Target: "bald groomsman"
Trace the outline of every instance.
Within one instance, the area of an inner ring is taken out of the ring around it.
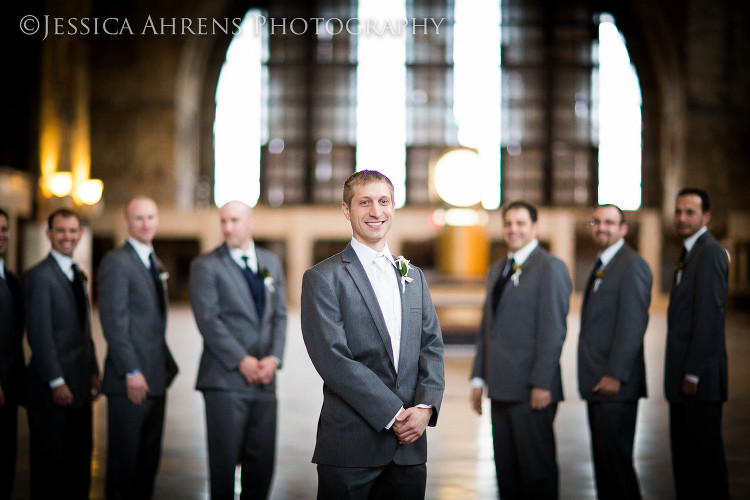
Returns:
[[[46,235],[52,247],[48,257],[27,271],[22,278],[27,335],[31,351],[31,358],[26,372],[25,399],[29,422],[30,444],[31,499],[47,500],[53,498],[87,499],[89,494],[92,450],[92,401],[98,397],[100,389],[99,371],[90,329],[89,302],[85,285],[86,277],[73,258],[73,253],[83,234],[80,218],[75,212],[62,208],[49,215]]]
[[[219,209],[224,243],[211,252],[194,260],[190,271],[190,297],[194,314],[204,345],[196,386],[203,394],[205,403],[211,500],[234,499],[236,465],[241,465],[242,499],[263,499],[268,496],[274,471],[277,409],[275,375],[283,357],[287,319],[284,282],[280,260],[275,254],[256,246],[252,238],[253,221],[251,208],[240,201],[230,201]]]
[[[708,232],[707,226],[711,216],[708,193],[700,189],[687,188],[680,191],[676,199],[674,222],[676,232],[683,242],[683,249],[675,271],[668,310],[668,321],[665,372],[665,394],[670,404],[670,430],[672,459],[677,498],[724,499],[729,498],[728,477],[721,430],[722,407],[727,398],[727,358],[725,342],[725,319],[728,289],[728,256],[714,236]]]
[[[647,326],[652,284],[652,274],[647,264],[624,240],[628,227],[624,214],[616,205],[600,205],[595,208],[590,224],[592,236],[598,255],[585,289],[581,313],[581,326],[578,348],[578,380],[581,397],[587,401],[588,418],[597,491],[599,500],[641,498],[638,480],[633,464],[633,447],[637,417],[638,399],[647,396],[643,347],[643,340]]]
[[[148,499],[152,497],[161,451],[167,388],[178,371],[165,339],[167,312],[166,275],[152,245],[158,226],[158,210],[155,201],[144,197],[135,197],[125,205],[123,223],[128,232],[128,239],[124,245],[106,254],[101,263],[98,272],[99,313],[104,335],[108,345],[102,388],[108,399],[108,450],[106,487],[108,499]]]
[[[18,407],[21,397],[24,366],[24,358],[22,346],[23,328],[23,312],[21,291],[19,282],[15,275],[7,268],[4,257],[8,247],[10,230],[8,214],[0,208],[0,500],[10,499],[12,493],[15,475],[17,444],[17,421]]]

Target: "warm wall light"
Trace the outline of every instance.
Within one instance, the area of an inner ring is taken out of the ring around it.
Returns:
[[[53,172],[47,179],[48,186],[50,191],[54,196],[61,197],[67,196],[71,193],[73,186],[73,178],[71,172]]]
[[[459,149],[448,152],[439,159],[435,167],[433,178],[435,190],[442,200],[451,205],[459,207],[468,207],[481,202],[483,190],[486,180],[479,156],[476,152],[466,149]]]
[[[101,199],[103,191],[103,184],[101,180],[97,179],[88,179],[76,185],[76,198],[82,203],[88,205],[94,205]]]

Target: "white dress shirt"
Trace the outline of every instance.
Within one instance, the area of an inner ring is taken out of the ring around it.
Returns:
[[[247,257],[247,266],[252,272],[257,274],[258,270],[258,262],[254,242],[252,239],[246,251],[239,248],[229,248],[229,253],[232,259],[237,263],[240,268],[246,268],[245,263],[242,257]]]

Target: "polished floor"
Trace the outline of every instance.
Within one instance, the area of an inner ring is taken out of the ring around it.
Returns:
[[[429,442],[427,496],[429,500],[497,499],[488,410],[481,418],[471,412],[468,404],[469,384],[468,379],[473,349],[466,346],[449,346],[446,350],[446,390],[438,427],[428,430]],[[155,494],[157,499],[208,499],[203,400],[193,387],[202,344],[188,306],[175,306],[170,310],[168,340],[182,370],[169,394],[163,454]],[[315,498],[316,467],[310,463],[319,408],[322,399],[321,382],[308,359],[301,337],[298,311],[291,311],[285,365],[279,376],[279,425],[277,467],[271,497],[276,500]],[[646,339],[647,365],[650,397],[641,401],[636,440],[636,462],[644,499],[674,499],[668,441],[667,408],[661,388],[665,327],[664,304],[656,304],[653,309]],[[732,498],[750,498],[750,312],[734,311],[728,315],[728,341],[730,375],[730,398],[724,409],[723,427]],[[578,315],[572,312],[569,318],[569,333],[563,351],[563,376],[567,400],[559,406],[556,422],[561,497],[566,500],[595,498],[584,403],[578,397],[575,376]],[[103,498],[106,449],[106,399],[102,398],[95,404],[95,448],[91,499]],[[29,483],[27,434],[25,412],[20,410],[21,431],[16,487],[13,498],[28,498]],[[107,347],[96,324],[95,341],[101,359]]]

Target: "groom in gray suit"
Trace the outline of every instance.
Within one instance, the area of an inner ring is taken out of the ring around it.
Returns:
[[[727,377],[727,357],[725,339],[725,319],[728,289],[728,260],[726,252],[707,228],[711,216],[708,193],[700,189],[687,188],[680,191],[676,200],[674,218],[675,231],[683,241],[683,249],[675,271],[667,315],[668,322],[664,382],[665,395],[670,404],[670,432],[672,459],[677,498],[703,498],[722,499],[729,498],[728,477],[721,430],[722,407],[728,396]]]
[[[401,257],[394,260],[386,241],[394,213],[393,184],[380,172],[364,170],[354,174],[344,183],[342,209],[352,228],[353,237],[346,249],[306,271],[303,278],[301,321],[304,341],[313,364],[323,380],[324,400],[318,424],[317,439],[313,459],[318,471],[318,499],[421,499],[425,495],[427,446],[425,428],[436,424],[444,390],[443,345],[439,324],[423,274]]]
[[[641,499],[637,475],[633,466],[633,447],[639,398],[646,397],[646,384],[643,341],[648,322],[648,310],[651,296],[652,274],[647,264],[624,240],[628,226],[623,212],[616,205],[600,205],[595,208],[590,225],[594,243],[599,253],[585,288],[581,313],[581,327],[578,345],[578,377],[580,394],[587,404],[596,486],[599,499]]]
[[[102,391],[108,396],[108,449],[106,486],[108,499],[151,499],[160,457],[166,401],[166,389],[178,370],[167,345],[165,337],[167,311],[166,276],[153,250],[152,242],[158,226],[158,210],[155,202],[149,198],[137,197],[126,203],[123,222],[128,231],[128,239],[124,245],[106,254],[98,269],[99,314],[108,349],[102,386]]]
[[[563,397],[559,360],[565,335],[571,285],[567,268],[563,262],[540,247],[538,243],[537,209],[525,201],[514,201],[503,209],[503,235],[509,249],[508,258],[492,265],[488,275],[485,301],[472,374],[471,402],[475,411],[481,415],[483,390],[486,386],[491,403],[491,414],[495,462],[499,493],[503,500],[522,498],[558,498],[558,473],[553,425],[558,403]]]
[[[190,272],[190,297],[196,322],[203,338],[204,348],[200,363],[196,386],[203,394],[205,404],[211,496],[213,500],[234,499],[235,470],[237,463],[241,465],[241,499],[265,499],[268,495],[274,468],[277,404],[275,389],[275,372],[280,367],[284,349],[287,319],[284,282],[280,260],[272,253],[256,246],[252,238],[253,219],[250,206],[238,201],[231,201],[220,208],[221,228],[225,242],[213,251],[194,260]]]

